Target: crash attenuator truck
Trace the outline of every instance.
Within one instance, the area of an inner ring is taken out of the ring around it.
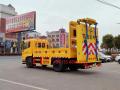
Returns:
[[[54,70],[58,72],[63,71],[67,69],[72,70],[82,69],[86,69],[99,66],[101,65],[101,63],[98,57],[98,31],[97,24],[96,20],[88,18],[83,18],[85,19],[79,19],[76,21],[71,21],[69,24],[69,35],[68,39],[69,45],[68,47],[55,48],[51,48],[49,45],[50,42],[46,39],[30,39],[24,40],[22,55],[22,62],[24,65],[25,63],[27,67],[30,68],[34,67],[39,64],[42,66],[45,66],[52,65]]]

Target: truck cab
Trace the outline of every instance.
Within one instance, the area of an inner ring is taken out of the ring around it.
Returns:
[[[32,57],[32,60],[34,56],[37,57],[41,56],[40,55],[36,55],[37,51],[38,52],[40,51],[37,49],[42,49],[43,50],[48,48],[48,41],[45,39],[28,39],[23,41],[22,52],[22,61],[24,65],[26,62],[26,58]]]

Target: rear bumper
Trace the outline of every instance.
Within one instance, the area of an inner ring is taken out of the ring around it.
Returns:
[[[90,61],[86,62],[88,61],[82,62],[83,61],[79,62],[77,61],[74,63],[81,64],[92,63],[101,63],[101,61]]]
[[[83,63],[75,63],[74,65],[81,69],[88,69],[94,67],[100,67],[101,66],[101,62],[91,62],[87,63],[85,62]]]
[[[74,65],[75,65],[82,69],[88,69],[94,67],[100,67],[101,65],[101,61],[94,61],[90,62],[75,62]]]

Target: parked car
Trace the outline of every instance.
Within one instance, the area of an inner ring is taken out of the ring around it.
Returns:
[[[112,57],[109,55],[105,55],[104,53],[100,52],[98,52],[99,58],[102,62],[102,63],[107,62],[111,62],[112,61]]]
[[[120,54],[116,56],[115,61],[119,63],[120,65]]]

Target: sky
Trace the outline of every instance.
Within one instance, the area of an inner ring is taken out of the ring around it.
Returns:
[[[37,15],[36,22],[36,30],[42,34],[43,35],[45,35],[47,31],[52,31],[57,30],[60,28],[65,28],[68,32],[69,30],[69,22],[72,20],[76,20],[80,18],[91,18],[95,19],[98,23],[99,33],[99,38],[101,44],[102,38],[103,36],[107,34],[111,34],[114,36],[120,34],[120,24],[116,24],[119,23],[120,23],[120,9],[119,9],[105,5],[101,3],[96,0],[0,0],[0,4],[6,4],[4,5],[12,4],[12,6],[14,6],[16,10],[17,13],[18,11],[18,14],[21,14],[32,11],[36,11]],[[106,1],[115,5],[120,6],[120,0],[104,0],[102,1]]]

